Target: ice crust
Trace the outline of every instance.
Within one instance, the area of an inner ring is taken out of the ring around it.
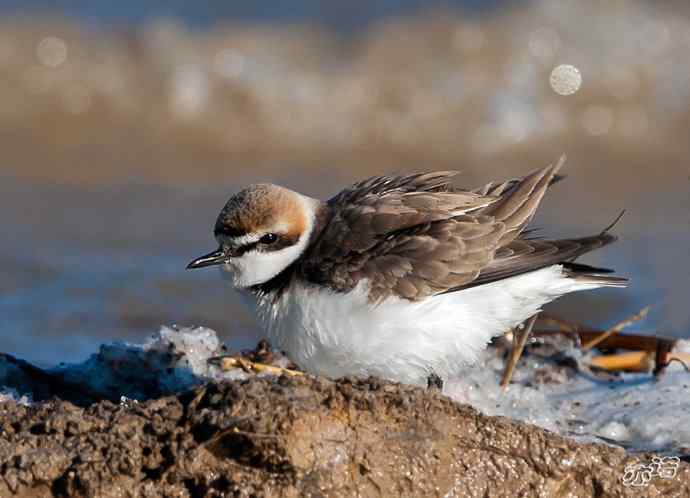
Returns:
[[[170,394],[186,390],[210,380],[232,380],[246,378],[247,374],[240,370],[224,372],[206,361],[210,358],[227,352],[223,348],[215,331],[204,327],[182,328],[164,326],[141,345],[122,342],[117,342],[101,345],[97,354],[92,355],[82,363],[60,365],[50,371],[61,375],[67,381],[79,384],[95,392],[108,394],[112,398],[126,398],[130,400],[140,400],[163,394]]]
[[[27,406],[29,406],[32,402],[30,396],[20,394],[14,389],[6,387],[0,387],[0,404],[8,402],[13,402]]]
[[[480,360],[481,368],[468,369],[463,376],[446,383],[444,393],[456,401],[468,403],[488,415],[500,415],[527,422],[580,441],[595,441],[618,445],[633,451],[657,451],[673,453],[682,448],[690,448],[690,374],[678,363],[672,363],[657,381],[651,374],[626,373],[606,381],[582,371],[563,382],[549,383],[539,382],[535,373],[546,365],[546,361],[530,357],[522,359],[513,378],[516,382],[503,392],[499,383],[505,362],[488,349]],[[677,351],[688,347],[688,341],[679,341]],[[581,354],[574,349],[567,353],[575,358]]]

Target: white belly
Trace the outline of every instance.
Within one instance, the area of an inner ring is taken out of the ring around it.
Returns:
[[[390,298],[375,307],[368,303],[366,282],[362,282],[353,292],[338,294],[314,286],[295,284],[282,297],[276,306],[262,299],[255,303],[257,313],[273,346],[285,351],[290,359],[309,372],[335,378],[347,375],[364,376],[372,375],[412,384],[424,384],[432,372],[445,380],[476,361],[478,354],[492,337],[501,334],[535,314],[544,304],[568,292],[594,288],[598,285],[579,283],[563,276],[561,267],[557,265],[523,275],[457,292],[435,296],[419,302]]]

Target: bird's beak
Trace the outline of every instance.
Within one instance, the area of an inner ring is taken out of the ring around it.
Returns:
[[[220,247],[218,249],[210,253],[200,257],[192,261],[187,265],[186,269],[195,269],[210,266],[223,264],[227,260],[227,256]]]

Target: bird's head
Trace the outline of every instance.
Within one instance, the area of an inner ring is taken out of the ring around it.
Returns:
[[[244,189],[230,198],[218,216],[214,229],[214,235],[219,245],[216,250],[189,263],[187,269],[192,269],[221,264],[222,269],[230,273],[235,287],[244,288],[265,283],[280,273],[300,257],[307,246],[314,225],[315,215],[319,201],[282,187],[271,184],[255,184]]]

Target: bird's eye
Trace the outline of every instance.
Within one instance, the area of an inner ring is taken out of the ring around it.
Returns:
[[[260,238],[259,242],[263,244],[271,244],[277,241],[278,240],[278,236],[276,234],[272,233],[267,233]]]

